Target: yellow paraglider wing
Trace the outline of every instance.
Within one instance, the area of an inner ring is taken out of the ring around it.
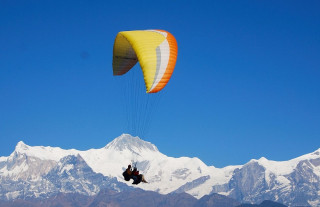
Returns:
[[[171,77],[175,66],[177,55],[177,44],[175,38],[168,32],[161,30],[143,30],[139,31],[129,31],[119,32],[115,40],[113,52],[113,75],[122,75],[127,72],[139,61],[141,67],[143,72],[147,93],[155,93],[163,89]]]

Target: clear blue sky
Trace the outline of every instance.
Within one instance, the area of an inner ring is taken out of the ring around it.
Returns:
[[[253,1],[177,1],[64,1],[36,1],[0,0],[0,156],[8,156],[14,149],[17,142],[21,140],[30,145],[46,145],[80,149],[100,148],[124,132],[124,119],[119,92],[119,83],[112,74],[112,50],[115,36],[119,31],[142,29],[163,29],[172,33],[177,39],[179,51],[176,67],[148,133],[146,140],[155,144],[160,151],[170,156],[198,157],[207,164],[222,167],[227,165],[244,164],[252,158],[264,157],[274,160],[287,160],[320,148],[320,0],[302,1]]]

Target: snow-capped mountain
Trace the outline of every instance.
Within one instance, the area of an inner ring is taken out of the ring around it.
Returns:
[[[225,183],[231,178],[233,170],[240,166],[233,166],[221,169],[205,165],[202,161],[197,158],[190,158],[186,157],[176,158],[169,157],[159,152],[156,146],[137,137],[133,137],[127,134],[123,134],[101,149],[92,149],[85,151],[81,151],[73,149],[69,150],[64,150],[57,147],[32,147],[27,145],[20,141],[17,145],[15,150],[7,159],[5,167],[0,169],[0,175],[12,179],[26,179],[24,178],[40,179],[40,176],[44,175],[59,162],[59,160],[69,155],[80,155],[91,168],[94,172],[102,174],[106,176],[115,178],[130,185],[131,184],[123,180],[122,173],[131,161],[135,161],[141,173],[145,174],[149,184],[145,185],[139,185],[142,189],[155,191],[164,194],[172,192],[188,182],[192,182],[197,179],[204,177],[210,178],[210,185],[202,186],[201,190],[190,193],[196,197],[201,197],[211,191],[211,186]],[[43,166],[44,170],[39,170],[36,174],[32,173],[40,167],[38,166]]]
[[[123,134],[102,148],[83,151],[72,149],[66,150],[56,147],[29,146],[20,141],[13,152],[9,157],[0,157],[0,199],[7,199],[37,197],[47,197],[59,192],[76,192],[86,195],[94,195],[104,188],[108,188],[118,191],[128,190],[132,184],[123,180],[122,173],[131,161],[135,161],[140,172],[144,174],[149,183],[133,186],[165,194],[173,192],[185,192],[197,198],[214,193],[226,195],[241,202],[259,203],[267,199],[280,202],[289,205],[297,204],[302,205],[320,206],[320,149],[312,153],[288,161],[278,162],[265,159],[253,160],[241,166],[229,166],[222,168],[217,168],[205,165],[202,161],[197,158],[182,157],[178,158],[169,157],[161,153],[153,144],[127,134]]]
[[[12,169],[7,167],[7,173],[1,173],[0,178],[1,183],[0,186],[0,200],[9,200],[19,198],[25,199],[34,198],[47,198],[55,195],[61,192],[64,193],[77,193],[90,196],[98,193],[102,189],[111,189],[118,192],[130,189],[127,185],[118,182],[116,178],[111,178],[104,176],[100,173],[95,173],[87,164],[80,155],[67,155],[54,164],[52,160],[47,161],[34,158],[35,157],[29,157],[25,154],[22,155],[18,153],[14,155],[13,159],[8,162],[7,166],[13,165]],[[3,172],[5,172],[6,167],[4,162],[1,163]],[[37,167],[41,165],[40,169],[37,173]],[[32,172],[36,172],[34,176],[30,176]],[[39,160],[39,164],[35,164],[33,163]],[[2,174],[6,174],[6,176],[2,176]]]
[[[291,160],[279,162],[267,160],[265,157],[258,160],[252,160],[233,172],[232,179],[226,184],[218,186],[213,186],[212,192],[222,193],[243,202],[256,203],[266,200],[272,200],[289,205],[298,206],[320,206],[320,148],[314,152]]]

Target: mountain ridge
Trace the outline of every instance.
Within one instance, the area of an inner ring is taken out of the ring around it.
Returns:
[[[181,157],[177,158],[166,156],[159,151],[156,146],[137,137],[133,137],[128,134],[123,134],[102,148],[96,149],[89,149],[84,151],[73,149],[62,149],[58,147],[42,146],[29,146],[22,141],[18,142],[14,151],[9,157],[0,157],[0,179],[8,183],[12,182],[20,185],[19,180],[23,180],[40,189],[47,179],[46,175],[58,165],[63,163],[63,158],[73,156],[84,162],[89,167],[79,167],[83,169],[87,168],[90,176],[84,177],[83,183],[77,183],[79,192],[86,194],[85,190],[81,190],[82,186],[86,186],[85,182],[91,182],[96,189],[104,187],[95,181],[101,179],[94,174],[100,174],[130,187],[141,188],[148,191],[153,191],[163,194],[175,192],[185,192],[198,199],[209,194],[217,193],[233,198],[242,202],[259,203],[265,200],[279,201],[286,204],[311,205],[315,206],[320,205],[320,149],[287,161],[277,161],[269,160],[262,156],[259,160],[253,159],[243,165],[227,166],[223,168],[217,168],[213,166],[208,166],[198,158]],[[129,182],[125,182],[121,174],[131,160],[135,161],[141,173],[143,173],[149,183],[141,185],[134,186]],[[67,179],[73,179],[67,168],[74,169],[70,164],[66,169],[66,185],[76,186],[77,181],[71,182]],[[21,193],[6,192],[10,200]],[[53,184],[52,187],[57,193],[59,188]],[[97,189],[91,192],[98,193]]]

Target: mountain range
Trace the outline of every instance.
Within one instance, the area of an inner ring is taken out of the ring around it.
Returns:
[[[320,206],[320,150],[286,161],[272,161],[262,157],[258,160],[253,159],[244,165],[230,166],[219,168],[208,166],[199,159],[186,157],[175,158],[164,155],[153,144],[127,134],[122,134],[104,147],[99,149],[91,149],[84,151],[73,149],[65,150],[58,147],[30,146],[20,141],[11,155],[7,157],[0,157],[0,200],[7,202],[18,200],[48,199],[61,194],[65,195],[74,193],[96,199],[99,193],[109,191],[118,195],[124,192],[133,193],[141,188],[145,192],[153,192],[165,195],[189,195],[193,198],[203,200],[208,196],[218,195],[225,196],[238,202],[234,206],[241,203],[262,204],[264,200],[274,201],[290,206]],[[135,162],[141,173],[143,173],[149,183],[145,184],[134,185],[123,180],[122,173],[131,161]]]

